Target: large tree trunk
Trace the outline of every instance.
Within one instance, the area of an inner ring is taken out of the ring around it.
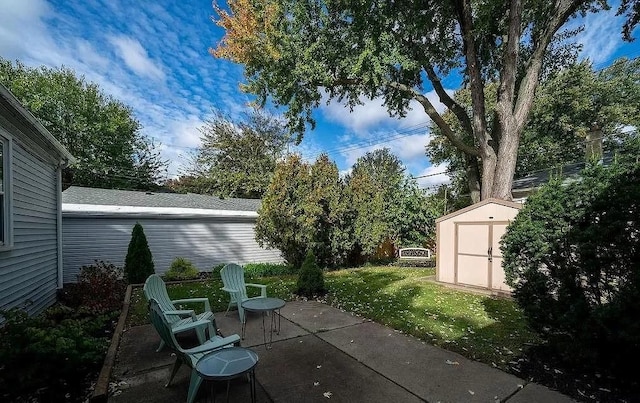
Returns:
[[[476,203],[481,201],[481,190],[479,162],[477,157],[465,154],[466,166],[465,172],[467,178],[468,186],[472,203]]]
[[[490,197],[506,200],[511,200],[512,196],[511,189],[517,161],[518,148],[522,130],[518,126],[512,116],[509,116],[501,122],[501,139],[498,150],[498,155],[494,178],[490,193]]]

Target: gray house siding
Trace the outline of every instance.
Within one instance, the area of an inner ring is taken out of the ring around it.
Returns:
[[[21,143],[17,133],[4,119],[0,119],[0,124],[13,135],[12,147],[13,235],[14,248],[0,253],[0,308],[5,309],[23,307],[31,314],[37,313],[54,303],[56,298],[58,258],[57,243],[57,175],[56,168],[28,151],[26,146]]]
[[[63,207],[63,247],[64,283],[76,282],[80,266],[91,264],[96,260],[106,260],[122,268],[133,228],[137,221],[143,226],[154,260],[156,273],[165,273],[174,257],[184,257],[190,259],[200,271],[210,271],[216,264],[232,262],[242,264],[253,262],[264,262],[281,263],[282,259],[279,251],[260,248],[254,238],[255,218],[229,217],[197,217],[193,218],[169,217],[104,217],[87,215],[79,216],[75,213],[65,213]]]

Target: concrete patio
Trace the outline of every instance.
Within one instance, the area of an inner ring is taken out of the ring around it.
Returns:
[[[252,314],[248,318],[246,339],[241,344],[252,349],[260,356],[256,369],[258,402],[503,402],[572,402],[570,398],[540,385],[534,384],[481,363],[469,360],[457,354],[435,347],[386,327],[318,302],[290,302],[283,309],[280,335],[273,333],[273,349],[267,350],[263,345],[262,322],[260,315]],[[122,337],[116,363],[112,376],[116,390],[108,401],[116,403],[185,402],[190,374],[186,367],[181,368],[171,386],[164,389],[174,359],[167,350],[156,354],[159,338],[151,325],[129,328]],[[222,313],[216,314],[217,324],[224,334],[240,333],[241,328],[237,313],[231,311],[227,317]],[[232,382],[228,400],[235,402],[250,402],[250,392],[246,377]],[[200,402],[208,399],[209,388],[202,386],[198,398]],[[217,399],[224,399],[225,387],[218,388]]]

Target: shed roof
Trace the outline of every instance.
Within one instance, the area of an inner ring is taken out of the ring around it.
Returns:
[[[436,223],[452,218],[472,210],[483,206],[492,203],[511,208],[521,209],[523,204],[494,198],[489,198],[484,200],[451,213],[436,219]]]
[[[71,186],[62,193],[62,200],[63,204],[106,206],[118,206],[160,208],[192,209],[257,212],[261,204],[261,200],[251,199],[228,198],[224,199],[212,196],[188,193],[189,194],[153,192],[105,189]]]
[[[6,110],[11,114],[20,130],[41,148],[48,153],[63,161],[68,165],[76,161],[74,158],[66,149],[40,122],[33,114],[22,105],[19,101],[4,85],[0,84],[0,110]]]

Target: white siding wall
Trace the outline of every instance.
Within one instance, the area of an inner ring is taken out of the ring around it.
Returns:
[[[57,177],[55,167],[39,159],[27,151],[14,136],[13,147],[13,232],[14,246],[11,250],[0,252],[0,309],[7,309],[22,306],[31,314],[37,313],[55,302],[57,283],[57,232],[56,211]]]
[[[63,247],[64,283],[76,282],[80,266],[92,264],[96,259],[108,261],[123,268],[132,229],[137,221],[142,225],[153,256],[156,273],[165,273],[174,257],[184,257],[190,259],[200,271],[210,271],[214,265],[232,262],[242,264],[253,262],[282,262],[279,251],[260,248],[254,238],[255,219],[243,218],[212,218],[204,217],[188,219],[172,218],[121,218],[88,216],[80,217],[63,214]]]

